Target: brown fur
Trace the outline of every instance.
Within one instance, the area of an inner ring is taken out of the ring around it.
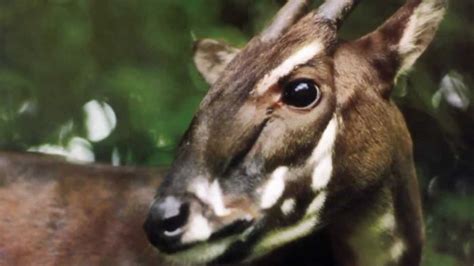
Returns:
[[[339,42],[335,34],[340,22],[336,19],[324,19],[324,14],[333,12],[332,5],[337,3],[351,7],[356,1],[328,1],[320,10],[309,14],[296,23],[272,43],[262,43],[259,38],[254,38],[221,73],[222,77],[213,87],[203,102],[198,117],[206,114],[216,122],[198,121],[197,126],[211,128],[207,142],[205,158],[223,158],[233,155],[238,148],[248,143],[239,129],[250,128],[266,118],[270,120],[267,131],[262,131],[261,136],[247,155],[251,158],[259,153],[264,155],[266,167],[272,169],[280,165],[289,165],[297,173],[305,172],[297,167],[305,161],[332,115],[336,114],[340,121],[334,154],[335,162],[332,178],[327,189],[328,196],[322,218],[328,226],[301,241],[317,254],[320,249],[320,235],[332,246],[333,259],[332,264],[311,253],[299,260],[304,264],[315,258],[324,265],[363,265],[364,246],[353,245],[349,240],[371,230],[369,221],[376,221],[393,208],[394,229],[389,232],[382,232],[380,236],[385,244],[379,254],[388,256],[385,262],[391,265],[419,265],[424,237],[420,198],[413,160],[411,138],[402,115],[390,98],[397,76],[410,67],[431,42],[441,19],[446,4],[445,0],[431,1],[408,0],[405,5],[375,31],[355,41]],[[262,95],[255,96],[252,90],[264,76],[304,45],[317,40],[326,48],[307,64],[297,67],[279,83],[300,77],[312,79],[321,88],[322,100],[313,110],[296,111],[276,101],[283,88],[276,83]],[[271,253],[256,263],[275,265],[280,260],[282,265],[295,261],[300,247],[299,243],[293,243]],[[284,198],[293,195],[303,203],[312,196],[305,194],[303,187],[311,185],[304,179],[299,184],[287,183]],[[341,17],[351,9],[335,11]],[[295,211],[294,217],[302,216],[299,211]],[[234,94],[239,94],[238,101],[234,100]],[[423,5],[422,11],[418,12],[418,8]],[[260,109],[260,113],[251,113]]]
[[[218,70],[219,78],[203,101],[169,174],[167,185],[163,185],[159,197],[185,193],[189,179],[199,175],[219,178],[225,199],[233,198],[236,208],[257,210],[255,216],[266,217],[260,234],[301,219],[309,203],[318,192],[310,189],[311,167],[304,164],[321,137],[323,131],[334,114],[341,120],[333,152],[335,162],[331,180],[326,190],[328,197],[320,218],[324,222],[322,229],[289,244],[256,261],[257,265],[363,265],[364,247],[349,240],[372,229],[365,223],[378,219],[387,209],[394,208],[395,228],[393,232],[383,232],[380,239],[384,255],[391,243],[398,239],[403,241],[404,246],[399,259],[387,262],[391,265],[419,265],[424,234],[420,200],[412,156],[412,143],[402,115],[389,97],[404,58],[396,50],[411,15],[421,1],[410,0],[388,22],[372,33],[356,41],[340,43],[336,36],[337,22],[319,17],[317,12],[311,13],[283,32],[277,43],[267,43],[256,37],[227,65],[228,61],[215,56],[203,54],[203,60],[216,61],[206,67],[198,68],[201,72]],[[0,264],[11,265],[150,265],[162,262],[145,240],[141,225],[153,196],[153,188],[161,184],[160,172],[137,169],[71,165],[54,159],[5,153],[0,159]],[[292,194],[300,205],[292,217],[277,217],[279,204],[268,210],[259,210],[255,190],[280,165],[288,166],[293,175],[302,178],[287,183],[284,195]],[[258,81],[297,50],[317,39],[325,47],[322,52],[260,95],[253,93]],[[322,96],[317,108],[295,111],[280,101],[281,82],[299,77],[310,78],[321,88]],[[423,51],[431,40],[438,21],[434,21],[413,40],[415,52]],[[223,258],[238,261],[249,255],[247,250],[237,250],[238,257]],[[233,50],[214,47],[205,52]]]
[[[347,213],[329,229],[335,243],[343,243],[359,225],[357,221],[365,216],[370,215],[382,214],[387,210],[386,206],[394,206],[396,213],[397,234],[408,244],[407,252],[402,259],[401,265],[419,265],[421,257],[420,249],[423,241],[421,206],[412,156],[412,147],[411,138],[401,113],[391,100],[379,94],[380,90],[369,90],[365,88],[393,88],[393,80],[384,80],[371,60],[367,60],[363,52],[364,46],[359,43],[354,44],[343,44],[335,55],[336,77],[336,88],[343,89],[338,106],[341,111],[344,127],[336,148],[336,156],[343,158],[337,166],[332,186],[333,194],[336,198],[348,193],[352,194],[351,198],[353,211]],[[340,254],[336,257],[346,260],[340,265],[357,265],[357,250],[351,250],[347,256]],[[349,218],[352,222],[346,223]]]
[[[153,197],[155,187],[159,185],[161,172],[156,170],[149,170],[92,165],[85,166],[66,163],[59,159],[43,156],[23,154],[1,153],[0,161],[0,265],[160,265],[162,261],[154,249],[150,247],[142,230],[142,224],[145,218],[149,203]]]

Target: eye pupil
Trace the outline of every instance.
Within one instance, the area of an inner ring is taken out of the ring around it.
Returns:
[[[298,108],[303,108],[308,107],[314,104],[318,100],[320,96],[320,92],[318,86],[311,80],[298,80],[287,83],[284,87],[283,95],[281,100],[286,104]]]

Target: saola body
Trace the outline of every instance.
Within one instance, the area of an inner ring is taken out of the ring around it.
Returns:
[[[153,186],[158,186],[161,181],[162,171],[154,169],[140,169],[129,167],[116,167],[101,165],[72,164],[55,157],[41,155],[8,153],[2,152],[0,158],[0,266],[64,265],[159,265],[161,258],[149,244],[141,228],[142,223],[154,194]]]
[[[411,139],[401,113],[389,97],[398,76],[410,68],[432,40],[444,13],[446,2],[442,0],[410,0],[377,30],[357,40],[344,42],[336,38],[338,29],[357,1],[326,1],[317,11],[305,12],[309,1],[291,0],[282,9],[269,27],[240,50],[213,40],[203,40],[196,43],[194,60],[199,70],[211,86],[180,146],[177,157],[167,177],[158,192],[145,225],[149,240],[172,260],[188,263],[250,263],[262,265],[287,264],[291,262],[310,265],[419,265],[424,235],[419,192],[413,163]]]

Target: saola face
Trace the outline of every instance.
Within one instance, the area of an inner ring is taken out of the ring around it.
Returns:
[[[265,43],[256,38],[246,48],[239,52],[210,90],[203,102],[184,140],[168,178],[169,182],[160,189],[157,208],[167,208],[159,204],[173,196],[188,205],[187,230],[180,233],[175,250],[181,249],[181,244],[194,244],[201,241],[215,240],[217,248],[222,250],[213,254],[199,254],[192,249],[177,255],[206,256],[197,260],[205,261],[224,254],[235,245],[249,245],[260,253],[275,245],[281,245],[291,240],[272,231],[292,227],[304,217],[307,229],[300,236],[307,234],[311,226],[316,226],[320,207],[316,206],[310,212],[306,210],[317,194],[323,195],[315,205],[322,205],[325,196],[322,191],[313,192],[312,186],[325,187],[331,171],[332,149],[337,131],[331,45],[334,40],[329,25],[323,22],[309,22],[310,15],[282,37],[282,43]],[[317,172],[313,183],[313,170],[320,161],[322,169]],[[164,242],[158,244],[166,249],[170,245]]]
[[[321,8],[302,17],[306,2],[295,0],[287,3],[267,30],[240,50],[212,40],[197,41],[194,59],[199,70],[211,86],[179,148],[177,157],[151,208],[145,227],[151,243],[173,258],[192,263],[236,262],[254,259],[323,228],[344,210],[351,199],[340,200],[335,195],[363,194],[380,182],[393,160],[392,153],[385,151],[402,138],[409,138],[404,129],[404,124],[389,122],[401,118],[387,97],[399,70],[409,68],[431,40],[442,13],[440,1],[410,1],[381,28],[357,41],[346,43],[339,42],[335,34],[342,19],[355,3],[351,1],[328,1]],[[440,16],[417,24],[427,11],[438,11]],[[370,112],[365,117],[361,110]],[[389,115],[383,115],[388,107]],[[359,137],[357,127],[363,135]]]

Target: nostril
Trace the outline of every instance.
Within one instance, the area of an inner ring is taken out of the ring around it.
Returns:
[[[161,220],[160,227],[162,228],[164,235],[170,237],[174,237],[181,234],[183,230],[184,225],[187,223],[189,215],[190,209],[189,204],[185,203],[180,206],[179,205],[178,211],[175,211],[169,214],[164,216],[162,222]]]
[[[180,237],[184,232],[185,225],[187,224],[190,214],[190,202],[185,202],[175,197],[170,196],[163,199],[155,201],[151,207],[148,217],[145,222],[144,227],[148,240],[155,246],[164,252],[171,253],[178,251],[183,246],[180,241]]]

